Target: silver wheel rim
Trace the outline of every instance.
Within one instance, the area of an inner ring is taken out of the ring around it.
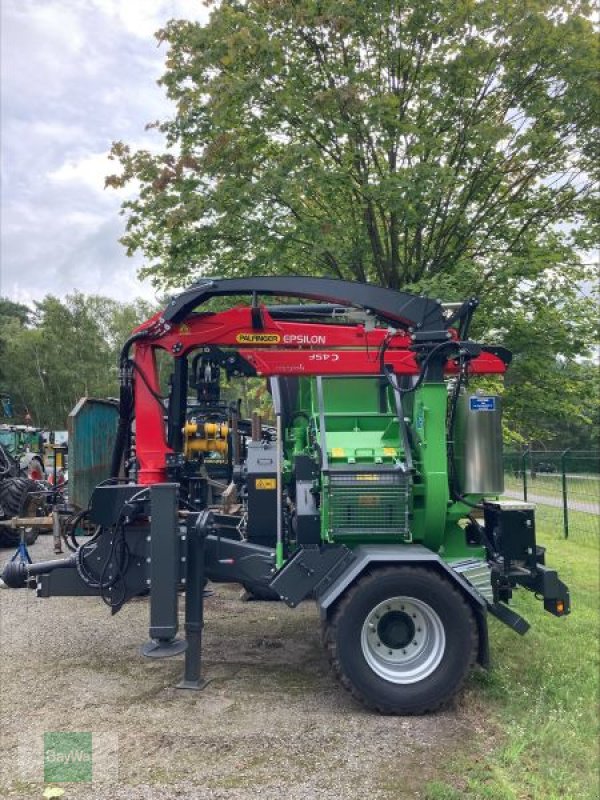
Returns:
[[[387,681],[398,684],[409,684],[421,681],[433,673],[440,663],[445,651],[446,641],[444,627],[438,615],[431,606],[413,597],[397,596],[384,601],[375,606],[367,616],[363,625],[361,635],[362,653],[370,668],[380,677]]]

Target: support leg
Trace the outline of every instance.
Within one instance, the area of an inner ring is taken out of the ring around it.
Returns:
[[[201,658],[205,572],[205,543],[206,529],[202,524],[189,526],[187,536],[187,558],[185,604],[185,630],[187,646],[185,653],[184,676],[182,681],[176,686],[180,689],[199,690],[204,688],[207,682],[202,678]]]
[[[54,554],[60,554],[64,551],[62,549],[61,534],[60,515],[55,509],[52,513],[52,531],[54,547]]]
[[[150,578],[151,582],[150,609],[150,641],[142,646],[142,654],[147,657],[162,658],[180,654],[186,647],[186,641],[176,638],[178,626],[179,547],[177,510],[178,496],[178,484],[156,484],[150,488],[151,505]]]

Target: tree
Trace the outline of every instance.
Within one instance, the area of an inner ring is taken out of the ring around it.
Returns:
[[[3,389],[11,396],[18,421],[28,412],[37,426],[52,429],[66,428],[67,416],[81,396],[105,397],[118,395],[118,350],[133,328],[153,312],[147,303],[121,304],[111,299],[97,296],[86,297],[78,292],[66,297],[64,301],[49,295],[35,305],[35,310],[29,313],[28,324],[24,325],[14,316],[0,326],[5,348]]]
[[[10,331],[15,325],[17,329],[23,327],[29,319],[31,313],[29,308],[22,304],[13,302],[7,298],[0,297],[0,393],[6,393],[3,386],[6,360],[6,341]]]
[[[8,298],[0,297],[0,323],[10,319],[16,319],[21,325],[25,325],[29,320],[31,315],[31,311],[26,305],[12,301]]]
[[[589,353],[595,337],[588,320],[595,310],[588,292],[579,291],[593,275],[586,253],[594,240],[594,198],[591,191],[599,162],[594,109],[598,107],[597,50],[588,2],[522,1],[425,0],[416,4],[390,0],[221,0],[205,26],[176,19],[157,34],[168,47],[163,85],[176,110],[172,118],[151,123],[165,138],[165,151],[157,155],[116,142],[111,153],[121,170],[106,181],[117,188],[136,182],[140,192],[122,206],[128,225],[123,241],[130,255],[140,250],[147,260],[144,270],[161,289],[184,285],[200,275],[311,273],[364,280],[453,300],[476,294],[483,300],[474,334],[513,346],[520,391],[506,389],[514,410],[547,385],[543,382]],[[570,414],[569,391],[554,393],[557,414]],[[541,415],[526,435],[552,436]]]
[[[198,272],[226,274],[311,271],[375,282],[387,286],[486,292],[497,297],[525,279],[549,278],[549,269],[579,280],[585,272],[574,250],[575,242],[588,242],[591,172],[595,159],[593,98],[597,96],[593,34],[586,3],[540,1],[535,4],[433,0],[410,4],[391,0],[300,0],[294,3],[272,0],[224,1],[215,8],[207,25],[175,20],[157,35],[169,45],[163,85],[177,109],[174,118],[154,124],[166,137],[167,151],[157,156],[117,142],[112,150],[123,171],[107,180],[116,187],[139,180],[139,196],[123,205],[129,217],[124,241],[130,253],[141,249],[147,259],[146,271],[163,287],[181,284]]]

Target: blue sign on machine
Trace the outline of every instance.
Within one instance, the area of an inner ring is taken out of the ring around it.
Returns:
[[[496,408],[496,397],[479,397],[475,396],[470,398],[470,411],[494,411]]]

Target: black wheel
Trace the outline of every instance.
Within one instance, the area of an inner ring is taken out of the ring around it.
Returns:
[[[362,703],[382,713],[395,714],[419,714],[438,709],[459,690],[476,658],[478,637],[476,621],[470,608],[460,592],[434,570],[408,566],[378,568],[365,574],[343,594],[324,625],[323,636],[331,663],[342,684]]]
[[[34,517],[36,514],[39,503],[39,486],[35,481],[25,478],[8,478],[0,483],[0,506],[2,510],[4,519],[9,519],[16,516]],[[19,543],[22,530],[8,528],[0,525],[0,546],[7,547],[16,547]],[[25,541],[27,545],[33,544],[38,536],[38,527],[26,527],[25,532]]]

